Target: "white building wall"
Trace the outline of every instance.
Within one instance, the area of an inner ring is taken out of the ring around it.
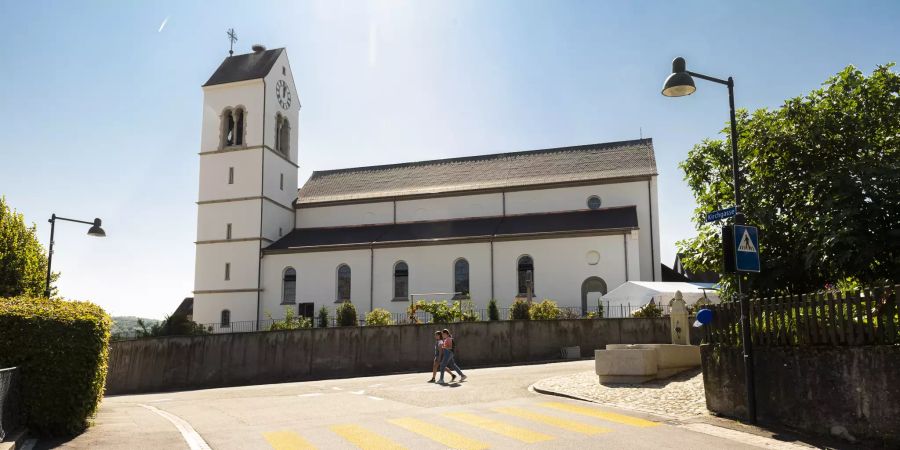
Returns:
[[[203,204],[197,207],[202,211],[198,214],[197,235],[197,241],[221,240],[226,239],[226,224],[232,223],[232,239],[250,238],[258,236],[260,227],[260,214],[259,207],[260,203],[258,199],[235,202]]]
[[[240,241],[230,242],[196,245],[197,263],[195,269],[195,291],[242,289],[257,288],[257,275],[259,248],[259,241]],[[225,280],[225,263],[230,263],[229,279]],[[241,320],[252,320],[252,318]]]
[[[297,177],[298,169],[288,161],[281,156],[271,151],[264,152],[264,166],[262,170],[264,175],[263,190],[264,195],[293,210],[293,202],[297,195]],[[284,181],[281,182],[282,176]]]
[[[193,321],[199,324],[219,324],[221,320],[221,312],[226,309],[230,311],[231,322],[252,321],[256,314],[257,292],[231,292],[233,293],[194,294]],[[241,331],[249,331],[250,327],[242,327]]]
[[[520,257],[527,254],[532,257],[534,264],[534,295],[538,301],[547,298],[555,301],[561,306],[581,307],[581,286],[585,279],[592,276],[603,278],[610,290],[625,282],[625,245],[622,234],[602,236],[516,241],[495,242],[495,283],[496,299],[506,308],[518,294],[517,265]],[[591,265],[588,261],[589,251],[596,251],[601,256],[597,265]],[[627,258],[631,259],[633,255],[629,254]],[[634,255],[636,260],[640,255]]]
[[[337,295],[337,269],[340,264],[348,264],[351,269],[351,300],[356,306],[361,317],[369,310],[370,274],[369,268],[370,254],[369,249],[340,251],[266,255],[262,262],[263,273],[262,277],[263,289],[262,294],[261,319],[265,317],[265,312],[269,312],[274,317],[281,318],[284,314],[282,279],[285,268],[292,267],[297,271],[297,296],[296,303],[310,302],[315,303],[316,312],[323,305],[333,312]]]
[[[262,202],[263,210],[263,217],[264,219],[262,231],[262,236],[271,242],[264,242],[264,247],[270,243],[276,241],[293,230],[294,222],[294,213],[267,200]]]
[[[503,214],[501,193],[484,194],[446,197],[438,197],[421,199],[397,201],[397,222],[406,222],[455,219],[460,218],[494,216],[498,216]]]
[[[640,255],[637,251],[637,241],[628,233],[602,236],[494,242],[494,296],[503,307],[508,307],[517,295],[517,262],[520,255],[529,254],[534,259],[536,296],[540,299],[547,298],[557,301],[560,306],[581,307],[581,284],[590,276],[602,277],[610,291],[625,282],[625,250],[629,249],[628,264],[633,271],[640,265]],[[407,263],[409,270],[409,293],[454,292],[453,264],[460,257],[466,258],[470,268],[470,293],[476,308],[486,309],[491,296],[491,248],[489,242],[382,248],[375,248],[371,305],[396,313],[406,313],[409,301],[393,299],[393,271],[395,263],[402,260]],[[266,255],[263,260],[263,310],[271,313],[273,317],[283,317],[281,276],[288,265],[297,269],[297,302],[314,302],[317,311],[323,304],[333,311],[337,286],[337,267],[344,262],[351,267],[351,298],[362,318],[370,309],[370,249]],[[597,251],[601,255],[598,264],[591,265],[587,256],[590,251]],[[420,299],[448,299],[448,295],[417,298]]]
[[[250,80],[241,82],[210,86],[203,88],[204,96],[201,136],[201,152],[207,152],[219,150],[221,134],[221,116],[226,107],[244,106],[246,115],[246,125],[245,141],[247,146],[257,146],[262,142],[263,116],[263,85],[262,80]]]
[[[393,202],[374,202],[368,203],[302,208],[296,209],[296,228],[308,228],[331,227],[373,224],[384,224],[393,222]]]
[[[206,155],[200,156],[199,201],[205,201],[241,198],[261,195],[262,165],[261,156],[264,151],[260,148]],[[229,184],[229,168],[234,168],[233,183]]]
[[[593,194],[601,198],[603,208],[634,205],[637,209],[638,223],[640,230],[640,245],[641,261],[640,280],[651,281],[659,278],[659,233],[655,178],[649,181],[645,180],[622,183],[607,184],[506,192],[506,215],[579,210],[587,209],[587,199]],[[651,215],[653,225],[651,234]],[[651,208],[651,197],[653,201]]]
[[[266,91],[265,98],[266,113],[265,118],[265,145],[271,148],[275,148],[276,114],[280,113],[288,119],[291,133],[289,149],[289,159],[295,162],[299,161],[298,143],[299,139],[299,113],[301,105],[300,95],[296,88],[290,67],[286,50],[284,50],[276,61],[268,75],[264,78]],[[285,80],[288,85],[292,95],[290,106],[287,110],[280,106],[276,94],[276,87],[278,80]]]

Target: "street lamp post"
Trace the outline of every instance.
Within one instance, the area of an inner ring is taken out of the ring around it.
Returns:
[[[87,233],[89,236],[102,237],[106,236],[105,232],[101,227],[101,219],[95,218],[93,222],[84,221],[62,217],[52,214],[51,218],[47,221],[51,224],[51,233],[49,245],[48,260],[48,264],[45,288],[45,295],[48,299],[51,294],[50,281],[51,283],[51,269],[53,252],[55,228],[55,224],[57,220],[60,220],[92,225]]]
[[[734,98],[734,84],[732,76],[725,80],[693,72],[686,70],[686,63],[683,57],[676,57],[672,63],[672,72],[666,80],[662,90],[662,95],[669,97],[679,97],[689,95],[696,91],[693,77],[728,86],[730,113],[730,123],[734,198],[736,214],[733,222],[738,225],[744,224],[744,217],[741,206],[740,176]],[[737,287],[737,293],[740,303],[741,316],[740,320],[742,345],[745,373],[748,419],[750,423],[756,423],[756,412],[755,391],[750,324],[749,300],[743,295],[740,271],[736,271]]]

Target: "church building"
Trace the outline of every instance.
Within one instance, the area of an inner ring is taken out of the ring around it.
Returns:
[[[659,225],[656,163],[651,139],[646,139],[322,171],[315,171],[298,192],[298,139],[300,103],[285,49],[268,50],[256,45],[252,53],[227,57],[203,86],[204,98],[201,143],[193,321],[227,327],[236,322],[284,317],[286,307],[309,317],[324,305],[333,313],[336,303],[353,302],[361,316],[377,307],[401,314],[415,300],[469,298],[479,310],[495,298],[505,308],[517,297],[555,300],[560,306],[593,307],[598,296],[628,281],[660,281]]]

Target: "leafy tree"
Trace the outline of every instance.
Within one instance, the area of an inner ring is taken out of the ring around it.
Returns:
[[[11,208],[7,203],[5,197],[0,196],[0,297],[12,297],[19,296],[40,297],[44,296],[47,266],[47,254],[36,235],[36,225],[26,226],[24,216]],[[51,284],[58,278],[59,273],[52,273]]]
[[[318,312],[317,322],[318,328],[327,328],[329,323],[329,313],[327,307],[323,305]]]
[[[208,334],[202,325],[187,319],[187,316],[183,314],[176,314],[174,315],[168,315],[161,321],[150,324],[141,318],[137,319],[137,325],[140,329],[136,331],[137,337],[152,337],[167,336],[190,335],[197,335]]]
[[[655,302],[651,300],[651,302],[635,311],[632,315],[635,318],[657,318],[662,317],[663,311]]]
[[[381,308],[377,308],[372,311],[367,313],[365,318],[367,326],[376,326],[393,325],[394,323],[392,316],[390,312]]]
[[[877,67],[869,77],[851,65],[805,96],[788,99],[778,110],[761,109],[751,114],[740,110],[738,114],[739,149],[742,174],[742,207],[747,223],[760,227],[761,272],[744,278],[748,290],[758,293],[808,292],[848,279],[864,283],[876,283],[886,280],[900,280],[900,106],[900,77],[889,64]],[[704,213],[733,205],[730,138],[726,127],[724,140],[705,140],[694,147],[680,166],[697,202],[694,219],[699,235],[677,243],[686,267],[693,272],[722,271],[720,224],[706,224]],[[733,290],[734,277],[722,279],[726,292]]]
[[[349,302],[344,302],[339,305],[336,310],[336,315],[338,326],[358,326],[357,310],[353,304]]]
[[[499,311],[496,299],[491,299],[488,305],[488,316],[490,321],[499,321]]]

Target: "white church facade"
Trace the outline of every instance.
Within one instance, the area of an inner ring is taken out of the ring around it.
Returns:
[[[361,314],[380,307],[396,313],[405,312],[412,299],[471,298],[476,308],[485,308],[492,297],[505,307],[532,287],[534,299],[550,298],[563,306],[582,307],[592,298],[631,280],[660,281],[659,225],[656,163],[651,139],[313,172],[298,192],[298,127],[300,104],[285,49],[255,49],[252,53],[227,57],[204,86],[193,319],[202,324],[282,318],[286,307],[309,316],[325,304],[331,311],[337,303],[351,301]]]

